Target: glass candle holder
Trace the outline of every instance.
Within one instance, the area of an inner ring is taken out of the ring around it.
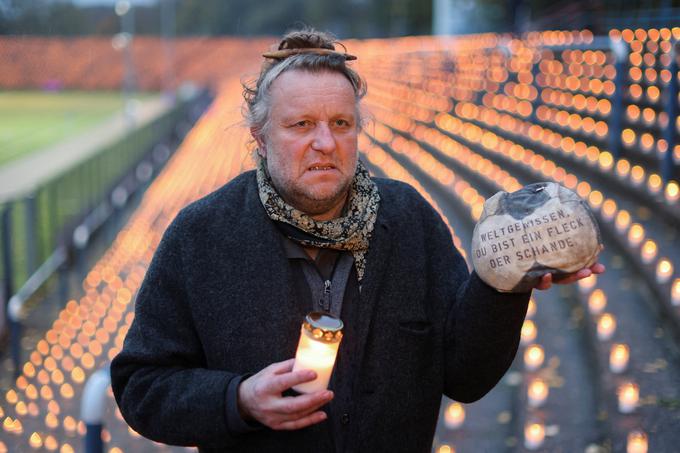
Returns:
[[[311,393],[327,389],[335,362],[342,335],[343,324],[341,320],[326,312],[311,312],[306,316],[302,326],[293,371],[307,369],[315,371],[318,376],[314,380],[296,385],[292,389],[300,393]]]

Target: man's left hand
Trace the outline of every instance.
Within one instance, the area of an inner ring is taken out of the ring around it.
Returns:
[[[546,290],[550,288],[553,283],[558,284],[569,284],[588,277],[593,274],[602,274],[605,270],[605,266],[600,263],[596,263],[588,268],[585,268],[578,271],[559,278],[560,279],[553,279],[553,275],[550,273],[544,275],[536,286],[535,288],[539,290]]]

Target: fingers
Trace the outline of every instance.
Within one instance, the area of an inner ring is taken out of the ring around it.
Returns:
[[[316,373],[311,370],[292,371],[294,359],[273,364],[241,382],[238,397],[239,408],[244,415],[256,420],[273,429],[297,429],[326,420],[326,414],[318,410],[334,398],[333,392],[328,390],[291,397],[283,397],[282,392],[301,383],[311,381],[317,377]]]
[[[293,368],[295,360],[296,359],[293,358],[280,362],[275,363],[264,369],[270,371],[274,374],[280,374],[291,371]]]
[[[549,289],[552,285],[552,274],[548,273],[542,276],[535,288],[539,290],[545,290]]]
[[[277,374],[272,377],[270,390],[275,393],[280,393],[297,385],[306,382],[316,379],[316,373],[312,370],[297,370],[299,371]]]
[[[598,263],[593,264],[590,268],[591,271],[595,274],[600,274],[604,272],[605,272],[606,268],[603,264],[598,262]]]
[[[272,406],[272,410],[285,415],[295,415],[299,416],[306,415],[318,409],[332,400],[334,395],[332,391],[325,391],[308,394],[305,394],[293,397],[286,397],[276,400]]]
[[[295,430],[307,427],[320,422],[326,420],[327,416],[326,412],[318,411],[299,419],[282,422],[271,427],[277,430]]]

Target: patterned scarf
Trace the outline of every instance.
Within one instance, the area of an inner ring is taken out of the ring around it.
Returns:
[[[275,189],[266,168],[265,159],[259,159],[257,170],[257,179],[260,199],[269,217],[284,228],[280,228],[288,237],[304,246],[308,246],[350,251],[354,257],[359,283],[363,278],[366,264],[365,255],[368,251],[370,238],[377,216],[380,199],[377,187],[370,178],[367,170],[359,160],[355,175],[350,188],[349,199],[344,211],[343,217],[325,221],[316,221],[306,214],[286,203]]]

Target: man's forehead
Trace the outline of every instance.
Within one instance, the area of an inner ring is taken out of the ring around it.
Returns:
[[[302,70],[291,70],[283,73],[275,79],[271,86],[271,90],[272,94],[284,95],[296,95],[301,96],[328,93],[326,94],[348,95],[354,98],[354,90],[350,82],[343,74],[332,71],[322,71],[314,72]]]

